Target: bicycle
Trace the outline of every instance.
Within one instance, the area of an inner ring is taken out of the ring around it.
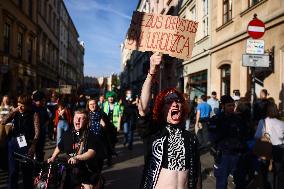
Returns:
[[[33,183],[34,189],[55,189],[62,188],[64,187],[66,171],[67,167],[67,162],[61,159],[59,159],[56,161],[52,163],[42,162],[38,162],[37,160],[33,159],[28,156],[17,153],[14,153],[15,160],[19,161],[22,163],[27,164],[31,164],[34,171],[33,176]]]

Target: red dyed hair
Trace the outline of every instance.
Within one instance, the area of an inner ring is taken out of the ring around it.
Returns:
[[[154,106],[153,109],[153,119],[159,123],[162,123],[166,121],[167,120],[164,120],[163,110],[165,102],[164,101],[165,97],[170,93],[175,93],[180,98],[182,105],[182,121],[184,121],[188,115],[189,109],[188,105],[185,100],[182,93],[180,93],[177,89],[173,88],[169,88],[160,92],[157,96],[155,100]]]

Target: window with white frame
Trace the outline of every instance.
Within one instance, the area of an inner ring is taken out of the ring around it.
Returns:
[[[249,7],[253,6],[260,2],[261,1],[263,0],[248,0],[249,2]]]
[[[203,26],[203,35],[204,37],[208,35],[208,16],[206,17],[204,17],[202,22]]]
[[[232,21],[232,0],[223,0],[223,24],[224,24],[230,21],[231,19]]]
[[[203,0],[203,15],[208,15],[208,0]]]
[[[208,0],[204,0],[202,1],[203,3],[203,16],[202,20],[203,30],[203,35],[204,37],[208,35]]]
[[[196,21],[197,17],[196,19],[196,6],[193,6],[190,10],[190,19]]]

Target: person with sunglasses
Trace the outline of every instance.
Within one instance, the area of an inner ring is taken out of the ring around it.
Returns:
[[[149,117],[149,109],[151,94],[151,87],[162,58],[158,53],[154,53],[150,58],[150,68],[142,88],[141,97],[138,103],[139,119],[139,123],[141,127],[146,128],[143,135],[145,144],[145,164],[140,188],[149,189],[155,188],[156,189],[178,188],[183,189],[194,189],[201,188],[200,161],[197,137],[192,133],[185,130],[184,126],[188,112],[188,107],[182,94],[174,88],[165,89],[158,94],[155,100],[152,115],[152,117]]]

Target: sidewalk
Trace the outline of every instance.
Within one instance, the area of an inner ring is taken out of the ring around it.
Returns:
[[[216,180],[214,176],[213,166],[214,164],[214,160],[212,156],[211,157],[210,152],[205,152],[207,153],[201,154],[200,161],[201,159],[201,164],[202,184],[202,188],[205,189],[211,189],[216,188]],[[233,189],[234,187],[233,182],[232,184],[232,179],[229,175],[228,180],[228,185],[227,189]]]

